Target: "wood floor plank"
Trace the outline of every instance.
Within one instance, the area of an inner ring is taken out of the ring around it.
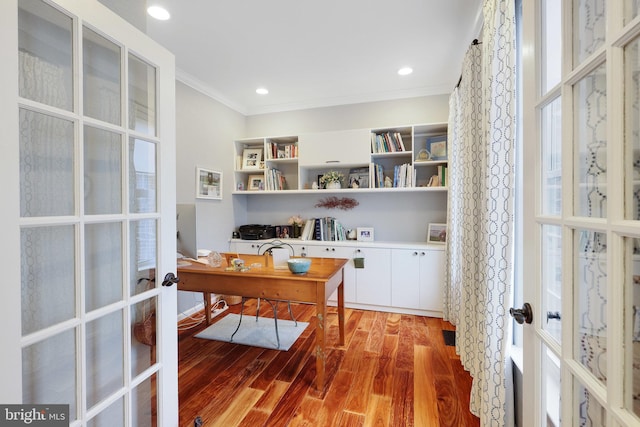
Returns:
[[[390,425],[391,403],[391,398],[386,396],[372,395],[371,402],[367,409],[365,416],[364,426],[369,427],[382,427]]]
[[[396,363],[396,368],[402,370],[413,371],[414,359],[413,361],[414,353],[414,342],[413,338],[414,316],[402,315],[399,330],[399,339]]]
[[[360,427],[364,426],[365,418],[364,414],[357,414],[347,411],[343,411],[340,418],[338,425],[341,427]]]
[[[436,391],[434,389],[434,380],[432,372],[430,368],[432,359],[432,348],[420,345],[416,345],[414,348],[414,415],[416,426],[439,426],[439,418]]]
[[[376,312],[365,348],[365,351],[380,354],[383,345],[384,333],[386,325],[386,321],[388,314],[380,312]]]
[[[377,364],[377,355],[369,352],[364,352],[356,373],[354,376],[354,381],[346,401],[345,409],[352,412],[365,415],[367,406],[369,401],[375,369]]]
[[[460,405],[453,381],[453,376],[449,375],[435,375],[434,382],[436,392],[439,421],[439,425],[442,427],[458,427],[466,425],[462,409]]]
[[[327,339],[325,387],[319,391],[315,389],[315,306],[306,304],[293,304],[292,309],[297,320],[310,322],[309,326],[288,352],[258,348],[193,338],[205,325],[178,332],[180,426],[191,427],[196,416],[201,415],[206,427],[218,424],[223,413],[228,427],[240,426],[253,427],[334,425],[339,426],[363,426],[376,420],[382,425],[412,427],[450,425],[479,427],[479,420],[468,411],[471,377],[461,366],[459,358],[450,346],[444,346],[441,329],[453,327],[440,319],[349,309],[345,313],[345,347],[339,346],[337,340]],[[335,307],[329,307],[327,317],[328,335],[337,337],[337,313]],[[248,300],[244,313],[256,313],[256,300]],[[266,317],[274,315],[268,304],[261,304],[260,315]],[[280,318],[288,317],[286,310],[281,303],[278,314]],[[230,307],[227,313],[239,313],[240,304]]]
[[[286,399],[281,399],[271,413],[267,421],[268,425],[286,425],[293,417],[314,380],[316,371],[315,366],[315,359],[309,358],[305,366],[302,370],[300,375],[295,379],[289,388],[289,392]]]
[[[315,426],[320,427],[331,427],[335,425],[341,414],[345,403],[344,397],[349,391],[353,382],[353,378],[354,374],[351,372],[339,370],[336,375],[326,396],[323,400],[323,404],[319,410],[315,420]]]
[[[360,330],[355,332],[346,352],[345,357],[342,364],[341,369],[353,372],[357,370],[362,357],[367,339],[369,335],[368,331]]]
[[[414,427],[414,384],[413,371],[400,370],[396,370],[394,376],[393,387],[392,404],[391,425],[402,427]]]
[[[319,411],[322,406],[323,401],[308,395],[303,398],[303,399],[299,407],[288,426],[289,427],[313,427],[315,424],[315,420]]]
[[[273,409],[283,397],[287,391],[291,383],[276,380],[272,382],[268,388],[264,392],[260,400],[254,405],[256,409],[259,409],[268,413],[270,413]]]
[[[398,335],[399,333],[400,324],[402,317],[402,315],[398,313],[390,313],[387,318],[385,334],[392,335]]]
[[[245,387],[237,394],[237,398],[221,413],[218,413],[217,417],[208,416],[207,418],[214,421],[208,423],[208,425],[224,427],[233,426],[237,426],[250,410],[255,403],[259,400],[263,393],[263,391]]]
[[[393,389],[393,382],[395,371],[395,365],[398,346],[398,336],[385,334],[384,336],[382,352],[378,360],[376,371],[373,383],[373,393],[384,396],[391,396]]]

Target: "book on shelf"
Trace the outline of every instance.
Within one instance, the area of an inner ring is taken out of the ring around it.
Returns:
[[[438,175],[439,181],[441,186],[447,186],[447,177],[448,167],[445,165],[438,165],[437,169],[438,171]]]
[[[285,144],[273,142],[267,142],[267,148],[266,155],[268,160],[279,159],[288,159],[297,158],[298,154],[298,148],[297,143],[289,143]]]
[[[399,132],[384,132],[379,134],[373,133],[371,135],[371,147],[372,153],[378,153],[401,152],[406,151],[402,136]]]
[[[280,170],[275,168],[271,168],[267,170],[266,177],[266,181],[265,190],[284,190],[288,189],[288,185],[285,177]]]
[[[316,218],[312,218],[308,219],[301,235],[301,240],[333,241],[338,241],[347,240],[346,235],[346,230],[336,218],[332,217],[320,217]]]
[[[412,180],[413,174],[411,165],[408,163],[400,165],[396,165],[394,168],[394,176],[393,187],[412,187]]]

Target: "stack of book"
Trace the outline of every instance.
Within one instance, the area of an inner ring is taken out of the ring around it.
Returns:
[[[402,138],[401,134],[398,132],[389,133],[391,132],[387,132],[379,134],[371,133],[371,147],[372,153],[377,153],[400,152],[406,151]]]
[[[411,187],[413,178],[413,170],[411,164],[406,163],[401,165],[396,165],[394,168],[394,176],[393,187]]]
[[[298,157],[298,148],[297,144],[280,144],[273,142],[267,142],[266,159],[289,159]]]
[[[287,183],[285,177],[280,170],[273,168],[267,170],[266,177],[266,183],[265,190],[284,190],[288,189]]]
[[[381,164],[372,163],[370,166],[371,178],[370,182],[373,183],[373,188],[384,188],[384,170]]]
[[[346,231],[340,222],[339,222],[333,217],[323,217],[319,218],[311,218],[307,220],[300,236],[301,240],[335,241],[347,240],[346,235]]]

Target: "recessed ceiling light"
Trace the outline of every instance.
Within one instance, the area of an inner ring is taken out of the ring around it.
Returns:
[[[411,74],[413,71],[413,69],[409,67],[404,67],[398,70],[398,74],[402,76]]]
[[[155,6],[151,6],[147,9],[147,13],[152,17],[159,20],[167,20],[171,17],[170,16],[169,12],[164,8],[160,6],[154,5]]]
[[[257,90],[256,88],[256,93],[261,95],[265,95],[269,93],[269,91],[265,88],[258,88]]]

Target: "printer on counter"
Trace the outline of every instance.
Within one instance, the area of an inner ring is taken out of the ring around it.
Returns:
[[[270,225],[248,224],[250,225],[246,225],[240,226],[238,230],[240,235],[240,238],[244,240],[257,240],[275,238],[275,227]]]

